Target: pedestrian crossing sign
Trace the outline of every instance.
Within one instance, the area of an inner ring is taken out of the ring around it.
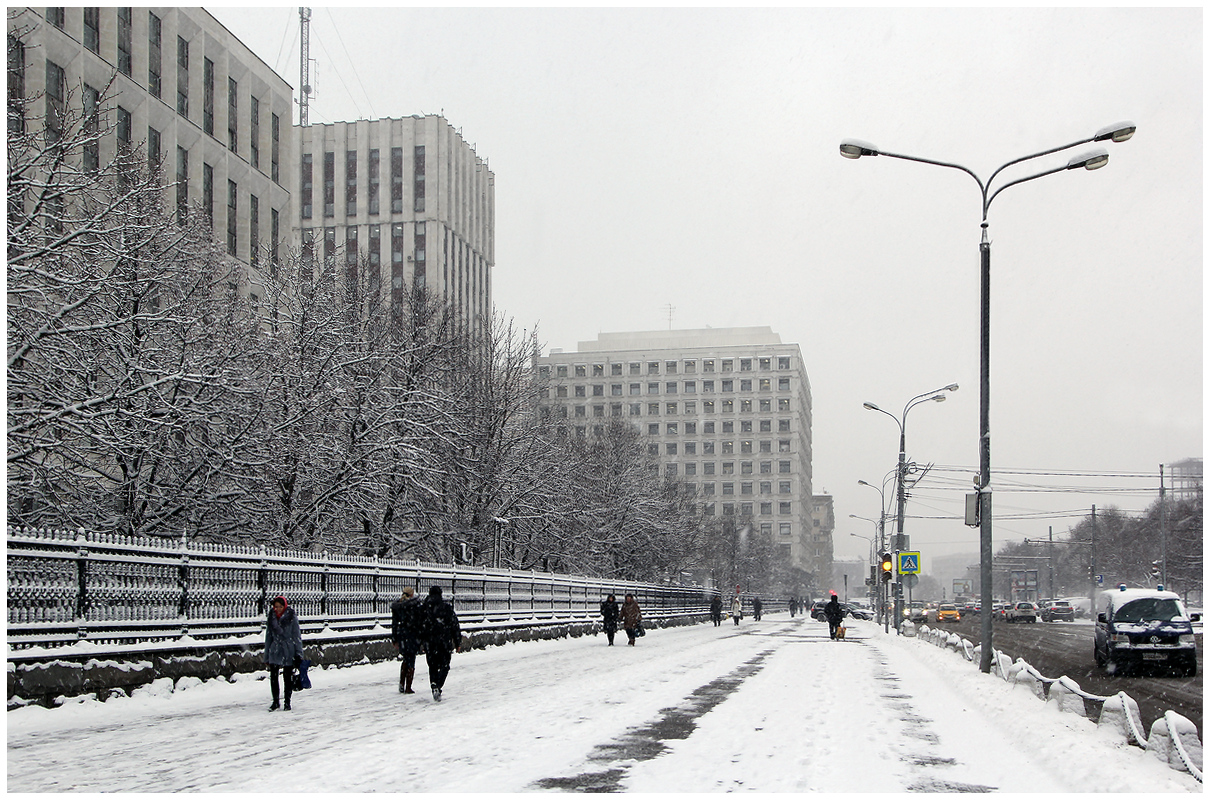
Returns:
[[[900,575],[911,574],[919,574],[921,570],[920,567],[920,553],[917,551],[902,551],[898,553],[898,572]]]

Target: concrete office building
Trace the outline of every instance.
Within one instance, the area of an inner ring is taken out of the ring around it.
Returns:
[[[819,559],[812,515],[811,388],[798,346],[785,343],[768,327],[737,328],[600,334],[596,340],[579,342],[576,353],[552,351],[538,361],[544,412],[565,436],[590,436],[602,433],[609,418],[622,417],[634,423],[648,438],[649,453],[663,475],[685,482],[698,497],[705,514],[749,519],[776,544],[787,562],[816,575],[816,585],[831,577],[831,546],[828,542],[826,564]]]
[[[165,186],[165,204],[183,214],[199,210],[209,219],[216,239],[224,243],[228,254],[249,266],[247,284],[240,289],[255,299],[263,290],[263,276],[271,269],[292,217],[290,192],[283,182],[295,161],[291,123],[292,87],[203,9],[171,7],[52,7],[8,9],[8,34],[10,126],[15,96],[29,98],[35,104],[20,124],[42,127],[98,107],[108,134],[78,156],[84,162],[109,163],[120,147],[144,147],[150,163],[159,165]]]
[[[431,298],[445,302],[459,313],[465,331],[482,331],[491,316],[491,271],[494,261],[494,175],[468,142],[440,115],[298,126],[299,167],[292,171],[292,188],[298,212],[293,224],[304,258],[319,257],[337,262],[343,275],[351,279],[357,269],[367,269],[370,282],[390,285],[394,302],[415,285],[426,287]]]

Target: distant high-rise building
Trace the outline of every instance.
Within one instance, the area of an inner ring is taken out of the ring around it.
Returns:
[[[748,520],[775,543],[785,562],[812,573],[819,585],[831,576],[831,544],[814,539],[824,531],[812,522],[811,388],[798,345],[786,344],[768,327],[755,327],[600,334],[596,340],[579,342],[576,353],[554,351],[539,359],[543,411],[561,435],[584,437],[602,434],[610,418],[625,418],[647,435],[648,451],[663,476],[681,481],[695,494],[705,515]]]
[[[1171,491],[1174,498],[1178,499],[1192,499],[1200,496],[1203,490],[1203,460],[1199,458],[1189,458],[1170,465],[1168,469],[1171,477]]]
[[[491,270],[494,263],[494,175],[468,142],[440,115],[297,126],[299,162],[289,178],[298,211],[291,224],[305,258],[314,258],[316,264],[328,263],[348,279],[356,278],[358,270],[368,270],[371,283],[390,287],[394,302],[416,286],[425,287],[428,296],[457,310],[467,331],[483,330],[491,316]]]

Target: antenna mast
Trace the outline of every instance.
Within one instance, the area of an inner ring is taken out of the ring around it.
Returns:
[[[300,17],[300,126],[309,126],[309,98],[311,91],[309,72],[309,25],[311,13],[311,9],[306,7],[299,7]]]

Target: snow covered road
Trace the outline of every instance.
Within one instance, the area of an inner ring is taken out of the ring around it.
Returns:
[[[417,663],[417,695],[398,694],[396,662],[313,672],[314,689],[295,695],[294,711],[267,713],[269,688],[264,680],[214,681],[170,694],[68,704],[58,709],[25,708],[8,713],[8,792],[74,791],[441,792],[601,791],[672,792],[773,791],[854,792],[950,791],[1047,792],[1201,792],[1201,785],[1145,753],[974,668],[955,654],[857,621],[847,641],[831,642],[824,624],[780,614],[755,622],[651,630],[635,647],[607,647],[603,636],[515,644],[455,655],[443,703],[429,697],[423,658]]]

